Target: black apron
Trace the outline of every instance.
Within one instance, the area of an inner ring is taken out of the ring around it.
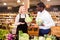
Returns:
[[[17,33],[16,31],[17,39],[15,40],[18,40],[19,34],[18,36],[20,29],[23,33],[27,33],[27,26],[28,28],[26,21],[25,23],[25,18],[21,18],[21,13],[20,15],[19,22],[22,22],[26,24],[21,24],[17,26]],[[26,15],[25,16],[26,18]]]

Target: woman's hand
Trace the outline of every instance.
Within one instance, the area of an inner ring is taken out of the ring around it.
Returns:
[[[20,22],[20,24],[24,24],[26,23]]]
[[[20,22],[19,22],[14,25],[17,25],[24,24],[26,23]]]

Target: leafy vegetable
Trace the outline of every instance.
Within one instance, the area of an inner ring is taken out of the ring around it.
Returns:
[[[7,33],[8,34],[9,33],[8,30],[6,30],[0,29],[0,39],[5,39]]]
[[[42,25],[43,24],[43,20],[41,19],[39,19],[35,22],[39,25]]]
[[[41,36],[40,35],[39,40],[45,40],[45,37]]]
[[[29,35],[26,33],[21,32],[23,31],[19,31],[19,40],[29,40]]]
[[[56,37],[52,35],[44,35],[45,39],[48,40],[56,40]]]
[[[26,17],[25,20],[25,22],[30,23],[28,22],[32,22],[33,17]]]
[[[39,38],[40,37],[34,36],[34,40],[38,40]]]
[[[46,40],[53,40],[51,38],[47,37]]]

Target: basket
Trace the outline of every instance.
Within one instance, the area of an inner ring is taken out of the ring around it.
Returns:
[[[38,36],[39,30],[39,28],[37,24],[33,23],[28,27],[28,34],[31,36]]]
[[[51,34],[57,36],[55,37],[60,37],[60,26],[54,26],[56,27],[52,27],[51,30]]]

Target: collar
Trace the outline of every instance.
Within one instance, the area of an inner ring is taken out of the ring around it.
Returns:
[[[38,14],[42,13],[40,14],[45,13],[46,10],[44,9],[42,12],[38,11]]]

